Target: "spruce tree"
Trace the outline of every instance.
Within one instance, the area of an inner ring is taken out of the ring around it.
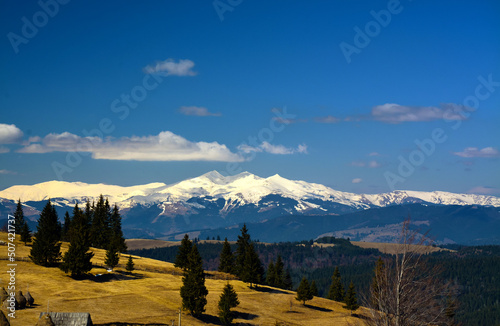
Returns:
[[[338,267],[336,267],[332,276],[332,282],[329,290],[328,299],[330,299],[336,301],[341,302],[344,300],[345,294],[341,279],[340,273]]]
[[[108,266],[108,268],[112,270],[117,266],[119,262],[119,258],[120,258],[117,246],[116,247],[114,243],[110,243],[106,251],[105,262],[106,266]]]
[[[344,301],[345,305],[343,307],[351,311],[351,313],[359,308],[359,306],[357,302],[356,293],[355,291],[353,282],[351,281],[346,294]]]
[[[229,273],[234,273],[234,259],[229,242],[228,243],[227,238],[225,238],[220,256],[219,263],[218,271],[220,272]]]
[[[291,290],[293,286],[293,282],[291,276],[289,268],[287,268],[284,279],[284,284],[283,288],[287,290]]]
[[[218,313],[220,320],[223,325],[230,325],[234,318],[234,314],[230,309],[238,306],[240,302],[239,302],[237,294],[232,286],[228,282],[223,290],[218,303],[218,307],[219,313]]]
[[[297,289],[297,295],[296,300],[304,302],[303,303],[303,305],[305,305],[305,301],[311,300],[313,297],[310,290],[310,286],[308,281],[305,276],[304,276],[301,281],[298,288]]]
[[[278,255],[275,266],[275,287],[282,288],[284,287],[284,276],[285,278],[284,271],[284,264],[282,258],[280,254],[278,254]]]
[[[240,279],[243,277],[245,260],[247,248],[249,247],[251,241],[250,238],[246,224],[244,224],[241,230],[241,235],[238,236],[236,254],[236,274]]]
[[[276,276],[275,267],[273,262],[272,259],[268,266],[268,268],[266,274],[266,283],[270,286],[275,287],[276,285]]]
[[[24,224],[26,223],[24,217],[21,200],[19,199],[17,204],[16,209],[14,213],[14,228],[15,234],[21,234],[21,231]]]
[[[181,244],[178,250],[174,264],[174,266],[179,268],[186,269],[188,265],[188,257],[191,252],[193,245],[191,241],[189,239],[189,235],[185,234],[184,238],[182,239]]]
[[[62,229],[62,233],[61,237],[62,241],[66,241],[66,242],[70,241],[70,235],[71,223],[71,219],[69,214],[66,210],[64,218],[64,223]]]
[[[37,230],[29,256],[32,261],[36,264],[44,266],[54,266],[59,260],[61,256],[60,249],[61,244],[60,239],[61,228],[58,219],[57,214],[49,199],[49,200],[43,209],[38,220]]]
[[[90,231],[88,223],[85,216],[76,203],[73,212],[73,218],[71,224],[71,228],[67,232],[70,237],[70,243],[68,251],[65,254],[63,258],[63,262],[59,267],[66,273],[70,272],[72,278],[78,278],[90,271],[92,268],[91,258],[95,255],[91,252],[89,252],[90,246]]]
[[[128,272],[132,272],[134,269],[134,264],[133,259],[131,255],[129,255],[128,260],[126,265],[126,269]]]
[[[183,308],[188,310],[193,316],[198,317],[204,312],[207,301],[206,296],[208,295],[208,291],[205,285],[205,277],[202,265],[202,259],[199,253],[196,245],[193,245],[190,253],[188,257],[188,263],[182,279],[183,284],[180,290],[180,294],[182,298],[182,304]]]
[[[245,257],[241,279],[242,281],[250,284],[250,288],[252,288],[256,285],[262,283],[263,276],[264,272],[262,264],[258,255],[254,248],[253,243],[250,243],[245,253]]]
[[[310,284],[310,288],[311,296],[318,296],[318,291],[315,280],[313,280]]]
[[[22,227],[21,230],[21,240],[26,246],[27,242],[31,242],[31,232],[27,223],[28,222],[25,222]]]
[[[117,247],[118,251],[123,253],[127,251],[127,247],[123,233],[122,228],[121,217],[117,205],[115,204],[112,211],[110,218],[110,241],[114,242],[115,246]]]
[[[110,229],[109,224],[110,216],[109,205],[108,201],[104,199],[103,195],[101,194],[95,206],[92,210],[92,223],[91,228],[92,242],[92,246],[98,248],[102,249],[106,249],[109,245],[110,241]]]

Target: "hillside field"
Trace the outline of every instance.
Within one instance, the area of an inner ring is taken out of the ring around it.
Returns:
[[[110,274],[102,267],[104,259],[104,250],[92,249],[95,254],[93,261],[94,267],[89,278],[84,280],[74,280],[57,268],[47,268],[33,264],[27,258],[31,247],[26,247],[16,239],[16,289],[22,290],[25,294],[27,287],[35,300],[36,307],[16,311],[16,318],[10,322],[15,326],[35,325],[41,312],[48,310],[58,312],[90,312],[94,324],[126,323],[131,325],[152,323],[170,325],[173,319],[178,326],[178,311],[182,301],[178,291],[182,284],[180,271],[170,263],[134,256],[136,270],[130,275],[123,270],[128,255],[122,255],[119,266]],[[228,275],[215,272],[208,272],[206,282],[209,292],[205,315],[199,320],[182,311],[182,325],[219,325],[217,314],[217,304],[222,289],[226,282],[231,282],[238,295],[241,304],[234,310],[238,313],[234,324],[247,325],[274,325],[279,322],[283,325],[364,325],[361,318],[351,316],[348,310],[343,309],[341,303],[315,297],[304,306],[295,299],[295,292],[267,287],[263,287],[259,290],[250,289],[247,284],[233,279]],[[7,272],[7,246],[0,246],[0,263]],[[0,286],[7,287],[8,277],[3,275],[0,279]],[[367,309],[361,308],[355,312],[359,315],[367,315]],[[7,242],[7,233],[0,233],[0,240]],[[62,252],[67,251],[68,243],[62,243]]]

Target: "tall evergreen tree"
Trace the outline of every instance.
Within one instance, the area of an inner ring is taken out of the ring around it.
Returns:
[[[344,288],[341,281],[341,276],[338,267],[336,267],[332,276],[332,282],[329,290],[328,299],[330,299],[335,301],[342,302],[344,299],[345,295]]]
[[[191,253],[193,245],[191,241],[189,239],[189,235],[185,234],[184,238],[182,239],[181,244],[178,250],[174,264],[174,266],[179,268],[186,269],[188,266],[189,262],[188,258],[190,253]]]
[[[38,220],[37,232],[30,252],[30,259],[36,264],[44,266],[53,266],[58,262],[61,256],[60,249],[61,244],[60,241],[61,229],[56,212],[49,200],[43,209]]]
[[[359,306],[357,302],[356,293],[355,291],[353,282],[351,281],[346,294],[344,301],[345,305],[343,307],[351,311],[351,313],[359,308]]]
[[[91,230],[92,240],[92,246],[97,248],[106,249],[109,245],[110,241],[110,231],[109,222],[110,218],[109,203],[104,198],[102,194],[101,194],[98,200],[93,209]]]
[[[63,262],[59,267],[66,273],[70,272],[72,278],[78,278],[90,271],[92,268],[91,258],[95,255],[91,252],[89,252],[90,246],[90,229],[86,217],[76,204],[73,211],[73,218],[71,224],[71,228],[67,233],[69,237],[70,243],[68,251],[65,254],[63,258]]]
[[[234,273],[234,259],[229,242],[228,243],[227,238],[225,238],[220,256],[218,271],[221,272],[230,273]]]
[[[271,261],[268,266],[268,268],[266,274],[266,283],[270,286],[275,287],[276,285],[276,273],[274,263],[271,259]]]
[[[202,265],[202,259],[199,253],[196,245],[193,245],[190,253],[188,257],[188,262],[187,267],[184,271],[184,275],[182,279],[183,284],[180,290],[180,294],[182,298],[182,304],[183,308],[188,310],[193,316],[198,317],[205,311],[205,307],[207,303],[206,296],[208,295],[208,291],[205,285],[205,277]]]
[[[71,218],[68,212],[66,210],[64,218],[64,223],[62,229],[62,233],[61,237],[62,241],[70,241],[70,236],[71,222]]]
[[[132,272],[134,269],[134,264],[133,259],[131,255],[129,255],[128,260],[126,265],[126,269],[128,272]]]
[[[16,234],[20,234],[23,226],[26,222],[24,218],[24,212],[23,212],[21,200],[19,199],[17,204],[16,209],[14,213],[14,230]]]
[[[110,241],[113,242],[118,251],[123,253],[127,251],[127,247],[123,233],[122,228],[121,217],[117,205],[115,204],[112,211],[110,218],[110,229],[111,237]]]
[[[31,232],[30,230],[27,222],[25,222],[22,227],[21,230],[21,240],[26,246],[27,242],[31,242]]]
[[[118,265],[120,256],[119,257],[119,252],[117,247],[115,243],[111,242],[106,250],[105,259],[105,264],[112,270]]]
[[[230,309],[238,306],[240,302],[239,302],[237,294],[232,286],[228,282],[222,291],[218,305],[219,313],[218,313],[220,320],[223,325],[230,325],[234,319],[234,314]]]
[[[283,288],[287,290],[291,290],[293,286],[293,282],[291,276],[289,268],[287,268],[284,279],[284,284]]]
[[[275,286],[279,288],[283,288],[284,286],[284,276],[285,278],[284,264],[282,258],[280,254],[278,254],[275,266]]]
[[[247,248],[249,247],[251,240],[245,223],[241,229],[241,235],[238,236],[236,254],[236,275],[241,279],[243,275],[244,271],[244,266]]]
[[[255,284],[261,284],[262,282],[264,272],[262,264],[258,255],[254,248],[253,243],[250,243],[245,253],[245,257],[241,279],[243,281],[250,284],[251,289]]]
[[[318,291],[315,280],[313,280],[310,284],[310,288],[311,296],[318,296]]]
[[[298,288],[297,289],[297,295],[296,300],[304,302],[303,303],[304,306],[306,301],[313,299],[313,297],[310,290],[310,286],[308,281],[306,277],[304,276],[301,281]]]

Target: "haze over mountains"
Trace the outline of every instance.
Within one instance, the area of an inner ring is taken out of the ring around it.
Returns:
[[[127,187],[99,184],[89,184],[78,182],[51,181],[29,186],[18,185],[0,191],[0,218],[4,219],[19,197],[25,205],[25,213],[30,220],[35,221],[45,201],[50,198],[57,205],[61,218],[64,211],[71,210],[75,203],[82,205],[88,200],[93,201],[101,194],[108,198],[111,204],[116,203],[121,210],[125,234],[129,237],[150,237],[167,238],[189,231],[198,232],[203,230],[233,227],[244,222],[250,223],[254,222],[265,223],[278,217],[287,225],[287,216],[302,216],[307,220],[308,216],[325,216],[329,222],[321,221],[322,226],[328,225],[329,229],[318,226],[319,235],[324,233],[355,229],[364,221],[364,228],[371,219],[370,211],[376,208],[379,215],[382,208],[398,205],[416,204],[422,206],[429,216],[439,206],[476,206],[487,215],[497,213],[500,206],[500,198],[491,196],[442,192],[400,191],[378,194],[356,194],[338,191],[320,184],[289,180],[278,175],[265,178],[246,172],[233,176],[223,176],[215,170],[201,176],[170,185],[157,183]],[[347,225],[338,215],[362,212],[363,220],[357,219],[357,225]],[[387,223],[378,217],[379,229],[391,224],[399,221],[391,215],[391,221]],[[442,242],[471,241],[475,239],[454,239],[442,235]],[[485,227],[492,227],[489,223],[498,222],[494,217],[493,221],[480,221]],[[423,224],[431,226],[428,216]],[[285,237],[279,240],[293,240]],[[365,230],[366,236],[372,231]],[[363,239],[363,231],[358,241]],[[350,234],[343,232],[336,235]],[[335,226],[337,220],[339,225]]]

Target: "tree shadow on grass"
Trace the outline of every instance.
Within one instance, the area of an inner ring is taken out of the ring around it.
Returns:
[[[333,310],[327,308],[319,307],[307,304],[303,305],[308,308],[323,312],[332,312]]]
[[[254,286],[252,289],[259,292],[275,293],[280,294],[288,294],[290,293],[285,290],[279,289],[266,286]]]
[[[220,321],[219,317],[207,314],[202,314],[201,316],[193,317],[197,319],[199,319],[198,320],[208,324],[214,324],[219,325],[221,324]]]
[[[254,314],[241,312],[237,311],[233,311],[235,318],[239,319],[252,320],[258,317],[258,315]]]
[[[116,271],[116,272],[102,274],[90,275],[92,274],[87,274],[84,279],[100,283],[115,281],[136,280],[145,278],[145,276],[141,274],[137,274],[125,272]]]

